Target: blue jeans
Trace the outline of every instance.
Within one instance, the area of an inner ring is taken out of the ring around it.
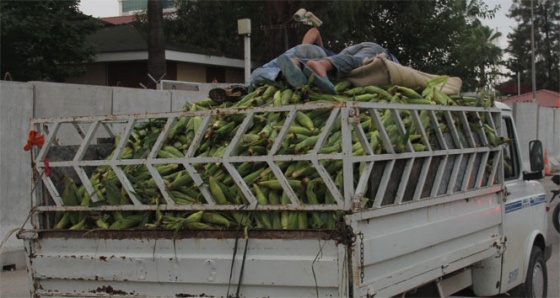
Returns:
[[[334,76],[334,80],[339,80],[349,74],[354,69],[363,65],[363,61],[366,59],[372,58],[380,54],[385,53],[389,58],[389,54],[386,49],[375,43],[371,42],[364,42],[347,47],[338,54],[327,58],[331,62],[335,69]]]
[[[285,55],[291,58],[296,58],[304,64],[309,60],[314,59],[318,59],[322,58],[327,57],[325,50],[321,47],[316,45],[310,44],[302,44],[294,47],[286,51],[284,54]],[[269,62],[258,68],[254,70],[251,74],[249,81],[250,85],[258,85],[259,81],[266,79],[273,81],[275,80],[280,72],[280,69],[277,62],[277,57]]]

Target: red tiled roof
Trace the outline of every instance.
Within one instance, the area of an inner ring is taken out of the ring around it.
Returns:
[[[556,92],[544,89],[540,89],[542,90],[537,90],[535,96],[536,96],[536,100],[540,106],[545,107],[556,107],[560,108],[560,92]],[[533,97],[532,92],[515,96],[511,96],[500,101],[503,102],[532,102]]]
[[[134,22],[134,17],[133,15],[130,15],[126,16],[121,16],[109,17],[101,18],[101,20],[108,22],[115,25],[126,24],[133,22]]]

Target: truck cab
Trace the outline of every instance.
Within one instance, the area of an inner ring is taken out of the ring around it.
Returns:
[[[548,225],[546,209],[546,194],[543,186],[536,179],[542,179],[542,163],[538,157],[542,158],[542,150],[539,143],[531,142],[529,150],[532,162],[530,166],[534,171],[530,173],[523,171],[520,144],[513,140],[519,140],[516,130],[511,108],[505,104],[497,103],[498,108],[502,109],[501,136],[512,141],[503,144],[504,162],[504,218],[503,227],[506,238],[506,248],[502,257],[502,270],[500,284],[502,293],[521,284],[529,297],[543,297],[542,288],[546,289],[547,277],[545,255],[549,255],[550,251],[545,245]]]

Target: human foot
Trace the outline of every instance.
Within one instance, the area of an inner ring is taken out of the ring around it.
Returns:
[[[323,59],[319,60],[309,60],[306,64],[318,75],[322,77],[326,77],[327,76],[327,72],[333,68],[332,64],[331,63],[328,59]]]

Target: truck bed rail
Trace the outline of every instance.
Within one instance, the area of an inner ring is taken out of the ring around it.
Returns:
[[[351,212],[419,201],[437,196],[462,194],[492,186],[502,181],[501,152],[495,132],[500,122],[500,110],[493,108],[423,105],[385,104],[349,101],[345,102],[312,102],[296,105],[262,107],[213,109],[166,113],[32,119],[31,126],[45,136],[45,146],[34,150],[33,159],[37,186],[34,192],[33,209],[39,213],[59,211],[190,211],[203,210],[270,211],[292,210],[303,211],[336,211]],[[69,177],[89,200],[81,199],[69,205],[63,196],[65,186],[63,177]],[[194,193],[179,199],[178,191]],[[170,154],[169,146],[174,146],[180,153]],[[306,122],[302,114],[309,116],[313,123]],[[182,177],[184,184],[172,184]],[[211,188],[221,186],[221,193]],[[216,194],[224,193],[226,201]],[[294,174],[295,169],[300,170],[300,176]],[[189,201],[195,194],[198,199]],[[102,168],[105,176],[99,175]]]

